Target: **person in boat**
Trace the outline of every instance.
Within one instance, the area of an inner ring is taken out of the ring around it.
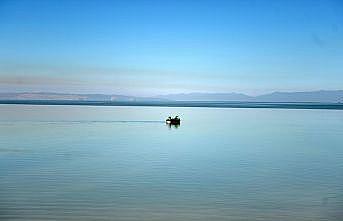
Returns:
[[[180,124],[180,119],[177,115],[175,118],[171,118],[170,116],[166,119],[166,123],[171,124]]]

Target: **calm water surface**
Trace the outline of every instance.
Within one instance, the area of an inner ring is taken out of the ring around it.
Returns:
[[[0,220],[135,220],[144,221],[229,220],[233,221],[251,220],[284,221],[343,220],[343,111],[333,110],[230,109],[210,108],[127,107],[48,106],[0,105]],[[183,121],[179,128],[170,128],[162,122],[168,115],[180,115]]]

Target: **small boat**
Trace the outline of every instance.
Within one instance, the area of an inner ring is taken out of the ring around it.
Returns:
[[[180,123],[180,119],[177,115],[175,118],[168,117],[166,120],[166,124],[175,125],[179,125]]]

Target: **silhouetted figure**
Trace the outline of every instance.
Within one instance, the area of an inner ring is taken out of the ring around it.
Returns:
[[[171,125],[180,125],[180,119],[177,115],[175,118],[171,118],[170,115],[166,120],[166,124]]]

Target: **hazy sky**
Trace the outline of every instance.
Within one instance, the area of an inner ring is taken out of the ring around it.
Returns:
[[[25,0],[0,0],[0,92],[9,91],[44,91],[90,93],[114,93],[134,95],[149,95],[182,92],[242,92],[250,94],[259,94],[272,91],[303,91],[322,89],[343,89],[343,0],[312,0],[306,1],[294,0],[218,1],[212,0],[204,1],[171,0],[149,1],[139,0],[135,1],[123,0],[119,1]]]

